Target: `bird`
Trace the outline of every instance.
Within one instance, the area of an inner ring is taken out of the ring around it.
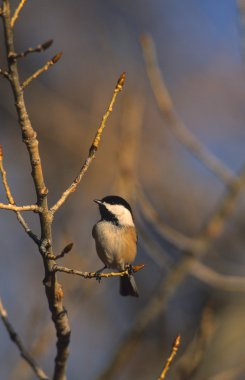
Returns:
[[[109,195],[100,200],[97,199],[93,201],[98,204],[101,218],[93,227],[92,231],[92,235],[95,240],[96,249],[98,256],[104,264],[104,267],[96,273],[100,273],[107,268],[115,269],[119,271],[123,271],[129,268],[128,274],[124,276],[120,277],[120,294],[123,296],[130,296],[139,297],[139,296],[132,270],[130,270],[131,266],[135,259],[137,251],[137,235],[132,210],[128,202],[120,196],[114,195]]]

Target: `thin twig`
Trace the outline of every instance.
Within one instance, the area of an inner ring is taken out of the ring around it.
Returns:
[[[45,51],[46,50],[52,45],[53,41],[52,39],[47,41],[42,44],[37,45],[35,48],[29,48],[25,51],[20,53],[17,53],[13,58],[19,59],[17,58],[23,58],[32,53],[41,52]]]
[[[4,168],[3,163],[3,150],[1,144],[0,147],[0,170],[4,187],[5,188],[6,196],[10,204],[15,205],[15,202],[10,189],[7,179],[7,174]],[[16,211],[16,215],[18,220],[28,235],[33,239],[36,244],[39,244],[40,242],[37,236],[32,232],[27,223],[19,211]]]
[[[175,371],[174,380],[180,380],[189,379],[193,378],[202,362],[205,354],[209,351],[209,344],[214,334],[216,325],[214,318],[214,312],[209,302],[203,309],[199,325],[196,333],[191,341],[186,348],[184,353],[178,361],[175,367]]]
[[[11,210],[16,212],[17,211],[27,211],[42,212],[42,208],[36,205],[28,205],[18,206],[14,204],[8,204],[0,203],[0,209]]]
[[[10,80],[9,72],[5,70],[1,69],[0,70],[0,75],[9,80]]]
[[[14,13],[13,17],[11,19],[11,24],[10,22],[11,28],[13,28],[16,21],[18,17],[20,12],[24,5],[26,1],[27,0],[21,0],[19,4]]]
[[[147,72],[155,99],[159,109],[162,114],[166,119],[171,130],[179,141],[223,182],[228,184],[234,179],[234,175],[231,170],[227,167],[195,137],[178,117],[175,112],[173,104],[165,83],[162,72],[160,70],[154,44],[153,40],[148,34],[144,34],[141,39],[141,43],[143,51]]]
[[[46,71],[53,65],[59,61],[62,55],[62,52],[60,52],[57,54],[50,60],[40,69],[38,70],[23,82],[22,87],[22,89],[26,88],[31,82],[39,76],[45,71]]]
[[[122,277],[129,274],[129,269],[119,272],[102,273],[96,272],[83,272],[73,269],[56,265],[53,266],[53,271],[57,272],[61,272],[80,276],[86,279],[90,279],[94,278],[97,279],[115,277]],[[135,273],[144,268],[144,264],[140,264],[142,265],[132,266],[132,269],[134,273]]]
[[[62,258],[71,251],[72,248],[74,244],[73,243],[69,243],[69,244],[65,246],[63,250],[62,249],[61,253],[55,256],[56,255],[50,256],[49,254],[48,259],[56,260]]]
[[[49,380],[48,376],[45,373],[36,363],[35,361],[26,349],[23,344],[19,336],[12,325],[9,321],[7,312],[2,303],[1,298],[0,299],[0,315],[4,325],[8,333],[11,340],[15,343],[18,348],[20,352],[20,354],[23,358],[30,366],[39,379],[44,380]]]
[[[71,193],[75,191],[81,180],[95,157],[97,149],[98,149],[101,138],[102,133],[106,125],[107,120],[111,113],[117,97],[118,93],[121,91],[125,81],[126,75],[125,73],[122,73],[116,85],[109,105],[106,112],[103,117],[90,148],[88,156],[85,161],[81,168],[79,173],[72,183],[62,195],[60,199],[57,201],[55,205],[51,207],[50,212],[53,214],[61,207]]]
[[[167,360],[160,375],[157,380],[161,380],[165,379],[166,374],[169,369],[174,357],[176,354],[179,348],[180,344],[180,335],[179,335],[175,338],[170,355]]]

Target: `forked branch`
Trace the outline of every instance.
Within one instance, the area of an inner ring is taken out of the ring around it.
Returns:
[[[14,205],[15,205],[15,202],[11,192],[11,190],[7,180],[7,174],[3,164],[3,150],[1,144],[0,146],[0,171],[2,178],[3,185],[5,189],[7,199],[8,199],[9,204]],[[33,239],[36,244],[39,244],[40,242],[37,236],[32,232],[27,223],[19,211],[15,211],[18,220],[24,229],[27,234]]]

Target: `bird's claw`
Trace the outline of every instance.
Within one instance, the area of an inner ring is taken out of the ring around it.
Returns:
[[[95,275],[96,282],[97,280],[100,284],[101,280],[101,276],[100,272],[96,272],[96,277]]]

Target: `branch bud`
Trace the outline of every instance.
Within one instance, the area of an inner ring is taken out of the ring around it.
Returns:
[[[53,64],[57,63],[60,59],[63,53],[62,51],[58,53],[51,59],[51,60]]]
[[[46,50],[47,49],[53,44],[53,40],[51,39],[45,42],[41,45],[42,50]]]
[[[117,89],[122,90],[122,88],[124,84],[126,77],[126,72],[123,72],[119,78],[116,86]]]

